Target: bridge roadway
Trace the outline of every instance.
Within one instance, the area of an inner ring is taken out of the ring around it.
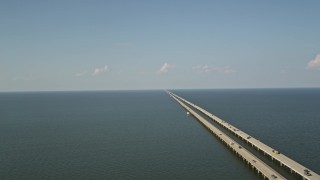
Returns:
[[[254,168],[265,178],[272,179],[285,179],[285,178],[262,161],[258,158],[249,152],[249,151],[242,147],[232,139],[222,132],[209,122],[194,111],[174,96],[170,94],[169,95],[174,99],[189,112],[197,119],[207,128],[216,136],[230,148],[244,160]]]
[[[320,180],[320,175],[314,172],[295,161],[286,156],[282,154],[277,154],[275,149],[263,143],[257,139],[256,139],[250,135],[240,130],[234,126],[228,123],[200,107],[190,102],[185,99],[178,96],[168,91],[166,92],[173,96],[174,96],[181,100],[190,105],[204,114],[226,129],[230,131],[236,135],[237,136],[241,138],[254,147],[261,151],[265,154],[267,154],[273,159],[277,160],[280,164],[281,166],[283,165],[290,169],[291,173],[293,171],[301,176],[305,179],[312,180]],[[306,169],[309,173],[310,174],[306,173]]]

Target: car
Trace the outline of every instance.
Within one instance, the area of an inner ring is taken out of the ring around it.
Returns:
[[[239,149],[243,149],[242,148],[239,144]]]
[[[248,136],[247,139],[250,139],[251,137],[252,136]]]
[[[277,176],[273,174],[273,175],[270,176],[274,179],[277,179]]]
[[[304,175],[310,176],[312,175],[308,172],[304,172]]]
[[[304,175],[311,176],[310,171],[306,169],[304,171]]]
[[[272,150],[272,152],[276,154],[280,154],[280,152],[276,150]]]

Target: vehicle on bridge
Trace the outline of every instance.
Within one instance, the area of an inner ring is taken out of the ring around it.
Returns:
[[[276,154],[280,154],[280,152],[276,150],[272,150],[272,152]]]

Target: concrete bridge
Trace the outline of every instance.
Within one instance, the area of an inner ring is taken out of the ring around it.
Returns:
[[[249,164],[260,174],[264,177],[270,179],[285,179],[285,178],[281,176],[281,175],[266,164],[247,150],[240,145],[214,126],[186,105],[181,101],[175,97],[176,96],[171,95],[177,102],[189,112],[196,118],[210,131],[220,140],[224,143],[238,155]]]
[[[200,121],[199,118],[201,119],[202,117],[194,112],[194,111],[183,103],[184,102],[188,104],[192,107],[196,109],[207,116],[214,121],[240,138],[254,147],[258,150],[263,152],[264,154],[269,156],[273,159],[279,162],[281,166],[285,166],[290,169],[290,171],[295,173],[299,175],[304,179],[313,180],[320,180],[320,176],[316,173],[305,167],[297,162],[282,154],[273,148],[265,144],[243,131],[230,124],[216,116],[202,108],[190,102],[183,98],[176,95],[171,92],[167,91],[168,94],[176,100]],[[202,124],[210,124],[215,127],[204,119],[207,123],[202,122]],[[226,140],[235,143],[231,138]],[[272,179],[272,177],[268,176],[264,174],[265,177]],[[275,176],[283,178],[281,175],[275,175]],[[205,125],[207,128],[212,126],[208,125]],[[220,131],[219,134],[225,135]],[[270,175],[271,170],[268,174]],[[272,168],[272,172],[274,171]],[[248,160],[245,161],[249,162]],[[262,172],[261,170],[258,171]]]

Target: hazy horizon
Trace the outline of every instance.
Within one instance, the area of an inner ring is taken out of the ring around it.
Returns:
[[[172,91],[177,90],[184,90],[189,91],[196,90],[194,91],[209,90],[284,90],[307,89],[320,89],[320,87],[275,87],[277,88],[271,87],[268,87],[264,88],[181,88],[161,89],[91,89],[93,90],[88,89],[68,90],[26,90],[6,91],[0,91],[0,93],[11,93],[9,92],[16,93],[22,93],[27,92],[25,93],[49,92],[103,92],[126,91],[164,91],[168,90]]]

